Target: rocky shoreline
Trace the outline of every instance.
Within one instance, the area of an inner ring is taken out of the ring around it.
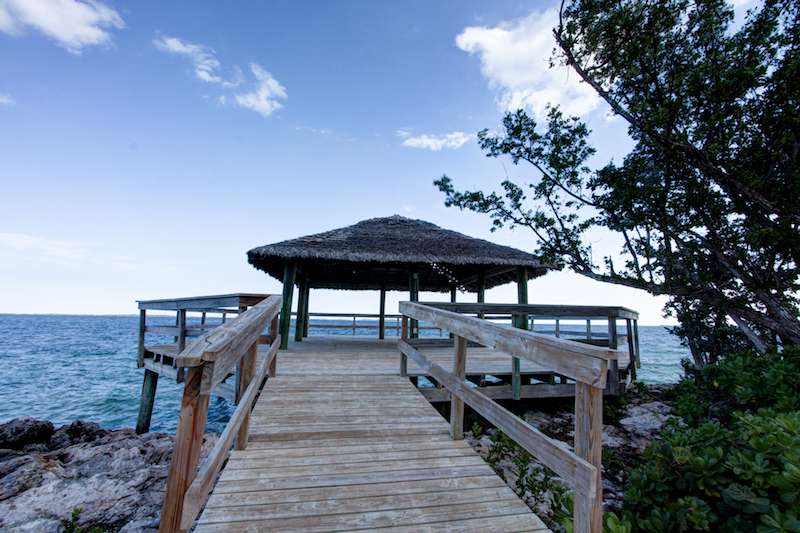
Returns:
[[[74,509],[82,509],[79,522],[81,527],[97,526],[106,532],[141,533],[157,531],[173,444],[173,436],[163,433],[136,434],[132,429],[110,430],[100,428],[96,423],[77,421],[56,430],[50,422],[21,417],[0,426],[0,532],[60,533],[64,528],[62,521],[69,520]],[[205,435],[202,455],[206,456],[216,442],[217,435]]]
[[[173,436],[163,433],[136,434],[132,429],[110,430],[100,428],[96,423],[77,421],[57,429],[49,422],[22,417],[0,426],[0,531],[61,533],[75,508],[82,509],[79,522],[81,527],[99,526],[104,532],[153,533],[157,531],[173,444]],[[606,510],[618,510],[622,504],[622,490],[628,471],[637,464],[646,445],[657,438],[666,421],[670,407],[666,398],[671,385],[652,385],[628,393],[622,400],[607,401],[603,433],[604,461],[604,502]],[[521,416],[529,423],[547,434],[572,445],[574,418],[569,402],[552,402],[522,411]],[[465,437],[485,459],[491,454],[493,429],[485,428],[478,436],[469,431]],[[516,480],[513,459],[507,457],[494,463],[495,468],[513,488]],[[206,456],[216,442],[218,435],[205,435],[202,457]],[[541,516],[551,512],[546,499],[536,510]],[[476,417],[466,423],[468,429],[475,422],[487,424]],[[530,468],[536,468],[535,460]]]

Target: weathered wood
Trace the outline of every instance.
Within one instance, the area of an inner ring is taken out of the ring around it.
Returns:
[[[283,298],[283,304],[280,316],[280,333],[282,340],[281,349],[286,349],[288,345],[290,326],[291,328],[291,311],[293,292],[297,271],[297,260],[287,261],[284,269],[283,290],[282,296]]]
[[[537,318],[585,319],[590,318],[598,319],[610,317],[638,319],[638,313],[632,310],[621,307],[587,306],[564,306],[556,305],[483,303],[419,302],[429,306],[458,313],[476,314],[483,313],[489,315],[516,315],[527,314]]]
[[[545,399],[560,398],[573,398],[575,394],[575,384],[537,384],[535,385],[522,385],[520,393],[521,398],[526,399],[541,398]],[[492,386],[481,387],[477,389],[486,397],[493,400],[509,400],[514,398],[514,392],[511,385],[496,385]],[[453,396],[447,389],[429,388],[423,388],[418,390],[429,402],[444,402],[451,401]]]
[[[148,433],[150,426],[155,396],[158,380],[158,374],[145,368],[144,375],[143,384],[140,402],[140,407],[137,419],[136,432],[138,434]]]
[[[572,485],[577,490],[590,495],[596,494],[598,489],[598,473],[595,467],[584,459],[561,447],[558,442],[551,439],[516,416],[455,377],[436,364],[431,362],[420,352],[401,340],[398,344],[399,349],[418,365],[424,369],[436,380],[511,438]]]
[[[404,316],[402,317],[401,334],[401,338],[404,342],[408,342],[409,338],[408,330],[409,328],[409,321],[408,317]],[[407,358],[404,353],[401,352],[400,359],[400,366],[399,375],[402,377],[407,377],[408,374],[407,369],[407,365],[408,363]]]
[[[182,506],[180,520],[180,528],[187,531],[191,526],[207,497],[227,456],[235,437],[238,441],[244,422],[250,418],[253,401],[262,383],[267,370],[275,359],[280,342],[279,336],[273,342],[268,352],[243,393],[239,403],[219,439],[200,470],[183,492],[181,498]],[[194,470],[198,469],[195,462]]]
[[[435,309],[425,304],[410,302],[400,302],[400,309],[403,314],[442,328],[488,347],[497,349],[514,356],[533,361],[569,378],[599,387],[605,387],[609,355],[609,350],[564,339],[558,339],[545,335],[515,329],[440,309]]]
[[[216,310],[225,307],[237,308],[242,305],[248,306],[252,306],[258,303],[269,295],[244,293],[239,293],[235,294],[170,299],[146,300],[137,301],[139,309],[165,310],[176,311],[179,309],[194,310],[213,310],[216,312],[222,312]],[[234,312],[232,309],[227,312]]]
[[[203,382],[203,393],[208,394],[227,377],[242,355],[258,338],[267,325],[277,313],[281,305],[281,297],[273,295],[253,307],[233,320],[205,334],[192,343],[178,358],[178,365],[187,367],[196,366],[205,363],[208,380]]]
[[[187,373],[175,439],[175,444],[168,473],[164,507],[161,514],[159,533],[171,533],[179,531],[185,492],[196,476],[206,419],[209,396],[200,393],[203,370],[202,367],[190,367]]]
[[[609,366],[609,375],[608,386],[610,393],[615,395],[619,393],[620,382],[619,373],[619,365],[617,360],[611,360]],[[610,349],[617,350],[618,346],[618,338],[616,318],[610,317],[608,320],[608,344]]]
[[[455,395],[451,401],[451,428],[450,432],[451,436],[454,440],[459,440],[463,439],[464,414],[464,401]],[[455,337],[453,373],[454,377],[463,382],[466,375],[467,340],[462,337]]]
[[[279,318],[276,314],[272,319],[270,323],[269,332],[269,344],[272,345],[279,336],[278,330],[279,326]],[[277,356],[275,356],[270,363],[268,373],[269,377],[273,377],[276,376],[277,368]]]
[[[144,366],[145,345],[146,310],[142,309],[139,315],[138,347],[137,365],[138,369]]]
[[[254,377],[256,372],[256,363],[258,348],[258,342],[256,341],[242,358],[237,373],[236,402],[237,406],[242,402],[246,391]],[[249,411],[242,420],[239,430],[236,435],[235,442],[235,449],[242,450],[246,448],[249,431],[249,421],[250,423]]]
[[[419,276],[417,272],[412,271],[410,274],[409,284],[410,290],[410,301],[415,302],[419,300]],[[419,338],[419,320],[412,319],[409,323],[409,338]]]
[[[602,390],[579,383],[576,385],[575,408],[575,453],[595,468],[594,476],[595,482],[593,490],[576,494],[574,502],[574,533],[588,533],[602,531],[602,491],[601,474],[602,452]]]

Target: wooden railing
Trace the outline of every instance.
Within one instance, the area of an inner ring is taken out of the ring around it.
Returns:
[[[165,500],[158,532],[169,533],[188,530],[202,507],[233,443],[235,449],[244,449],[248,441],[250,412],[256,395],[267,375],[275,376],[276,356],[280,341],[278,333],[278,316],[282,300],[281,296],[274,295],[266,298],[234,319],[201,336],[180,353],[176,363],[187,370],[173,453],[168,474]],[[198,472],[199,457],[204,433],[210,393],[238,366],[236,376],[236,391],[237,407],[214,448]],[[261,364],[256,368],[258,346],[261,334],[268,325],[270,330],[266,340],[270,347]]]
[[[381,315],[377,314],[357,313],[320,313],[308,313],[309,321],[308,328],[328,329],[337,330],[350,330],[352,335],[357,335],[357,330],[375,330],[380,337],[380,323],[374,324],[359,322],[359,319],[375,319],[379,320]],[[399,336],[401,325],[400,323],[401,315],[383,315],[386,320],[390,319],[395,320],[395,325],[384,324],[383,330],[395,330],[395,336]],[[352,324],[332,324],[325,322],[310,323],[310,319],[314,318],[331,319],[343,319],[352,320]],[[440,336],[444,335],[441,328],[431,327],[420,327],[419,330],[437,330]],[[296,317],[297,313],[293,311],[292,316]]]
[[[570,484],[574,491],[574,532],[581,533],[602,531],[602,495],[601,472],[602,440],[602,399],[610,362],[618,357],[616,350],[535,333],[448,311],[435,304],[401,302],[402,332],[398,344],[401,353],[400,374],[406,376],[408,357],[434,379],[451,392],[451,436],[455,439],[463,439],[463,411],[466,403]],[[574,454],[562,444],[548,437],[466,383],[465,376],[468,340],[545,366],[576,382]],[[411,344],[415,341],[408,336],[408,320],[422,321],[455,334],[454,368],[452,374],[431,361]]]

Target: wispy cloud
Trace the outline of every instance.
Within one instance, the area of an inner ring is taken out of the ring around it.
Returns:
[[[109,267],[139,271],[148,271],[154,267],[150,264],[143,264],[139,258],[128,256],[111,256],[103,252],[103,245],[99,243],[56,240],[27,235],[6,233],[0,233],[0,268],[10,267],[20,269],[40,268],[54,265],[75,270],[81,270],[94,266]]]
[[[278,98],[283,99],[287,98],[286,90],[278,81],[273,78],[269,72],[259,65],[251,62],[250,66],[252,71],[258,82],[257,88],[252,92],[244,94],[236,94],[236,100],[241,106],[257,112],[266,117],[276,110],[283,106],[277,100]]]
[[[403,146],[418,148],[426,148],[436,152],[444,148],[457,149],[477,136],[473,134],[468,134],[464,132],[455,132],[448,134],[436,136],[424,134],[419,136],[413,137],[408,129],[402,129],[397,132],[399,136],[405,139],[402,143]]]
[[[19,260],[25,258],[43,261],[54,262],[63,266],[69,266],[85,260],[92,248],[96,246],[96,243],[51,240],[38,237],[18,234],[0,233],[0,257],[5,256],[5,260],[14,259]]]
[[[541,117],[545,114],[548,104],[560,104],[567,114],[581,115],[596,109],[600,101],[592,89],[579,81],[578,75],[565,68],[549,69],[549,60],[555,45],[551,30],[558,24],[558,13],[554,8],[543,12],[533,12],[526,17],[502,23],[496,27],[467,27],[456,38],[456,45],[466,52],[480,57],[482,74],[488,79],[490,87],[497,92],[497,101],[500,108],[509,111],[524,108]]]
[[[126,26],[116,11],[96,0],[0,0],[0,31],[13,35],[20,34],[28,27],[53,39],[70,53],[80,55],[83,49],[88,46],[111,43],[111,36],[107,29],[120,29]]]
[[[173,37],[161,36],[152,42],[159,50],[186,57],[191,60],[194,67],[195,76],[202,81],[218,84],[223,88],[230,89],[246,83],[245,77],[240,68],[234,65],[232,79],[226,81],[218,75],[221,64],[214,56],[215,50],[206,46],[192,43]],[[234,95],[236,103],[240,106],[257,112],[266,118],[273,112],[283,106],[277,100],[287,98],[286,89],[267,71],[261,66],[256,63],[251,63],[250,68],[257,81],[254,91]],[[218,104],[223,106],[228,104],[228,97],[223,94],[215,98]]]
[[[11,105],[15,104],[15,102],[13,98],[9,95],[8,94],[0,93],[0,104],[5,105]]]

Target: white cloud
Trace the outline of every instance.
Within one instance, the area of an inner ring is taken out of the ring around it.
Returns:
[[[398,135],[406,139],[402,143],[403,146],[418,148],[426,148],[434,151],[438,151],[445,148],[457,149],[475,137],[475,135],[462,132],[454,132],[449,134],[437,136],[424,134],[417,137],[411,137],[411,132],[405,129],[398,131]]]
[[[9,95],[8,94],[0,93],[0,104],[5,105],[11,105],[15,104],[15,102],[13,98]]]
[[[0,0],[0,31],[11,34],[19,34],[28,26],[51,38],[55,39],[57,43],[71,53],[79,55],[84,47],[110,43],[112,37],[105,29],[119,29],[126,26],[116,11],[95,0]]]
[[[287,96],[285,88],[276,80],[262,67],[255,63],[251,63],[251,69],[259,83],[255,91],[248,93],[235,95],[237,101],[241,106],[257,112],[266,117],[276,110],[283,106],[277,100],[278,98],[285,99]]]
[[[511,111],[521,108],[526,109],[540,117],[545,114],[548,104],[560,104],[567,114],[580,115],[590,112],[598,107],[600,100],[589,86],[579,82],[579,75],[565,68],[549,69],[549,62],[555,43],[551,30],[558,24],[558,13],[554,8],[541,13],[533,12],[527,17],[503,23],[494,28],[480,27],[467,27],[456,38],[456,45],[467,53],[480,56],[482,73],[489,81],[490,87],[498,92],[497,101],[501,109]]]
[[[188,57],[194,65],[195,71],[195,75],[200,79],[207,82],[224,84],[223,80],[212,73],[220,68],[220,62],[213,57],[214,50],[202,45],[194,44],[186,42],[178,38],[162,36],[160,38],[153,41],[158,49],[167,52]]]

